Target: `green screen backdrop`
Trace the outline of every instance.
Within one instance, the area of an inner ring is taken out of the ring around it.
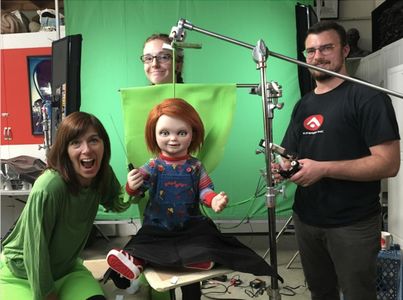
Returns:
[[[295,1],[287,0],[181,0],[121,0],[109,1],[105,0],[91,1],[65,0],[64,5],[67,34],[82,34],[81,95],[81,110],[93,113],[102,121],[110,136],[112,147],[112,156],[111,163],[121,183],[125,183],[127,171],[127,161],[124,147],[124,132],[121,95],[118,91],[122,88],[147,86],[148,82],[145,77],[142,63],[139,58],[142,53],[144,40],[151,34],[160,32],[169,33],[181,17],[196,26],[255,46],[258,40],[262,39],[271,51],[292,57],[296,57]],[[261,97],[249,94],[249,88],[239,88],[236,92],[236,105],[233,123],[223,157],[211,176],[217,191],[226,191],[230,198],[230,205],[219,215],[208,212],[214,219],[267,219],[267,212],[264,195],[253,199],[259,180],[264,182],[261,172],[265,167],[264,154],[254,154],[263,136],[263,107]],[[260,83],[260,74],[252,58],[251,50],[193,31],[187,30],[186,42],[202,43],[202,49],[185,49],[185,59],[183,76],[186,83],[218,84],[223,83]],[[296,65],[270,56],[267,61],[267,81],[277,81],[282,87],[283,95],[278,101],[284,103],[284,109],[274,111],[273,127],[274,143],[280,143],[288,123],[292,108],[300,96]],[[276,216],[289,216],[295,188],[293,184],[286,184],[285,197],[278,195],[276,201]],[[313,1],[297,1],[308,5]]]

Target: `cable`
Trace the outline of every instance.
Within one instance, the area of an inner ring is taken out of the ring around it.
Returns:
[[[302,284],[304,285],[299,285],[295,287],[289,286],[285,286],[281,287],[280,292],[281,295],[288,296],[296,296],[297,294],[296,290],[302,287],[307,288],[306,284]],[[282,291],[285,290],[286,292]]]
[[[251,218],[250,213],[250,212],[254,205],[256,199],[264,195],[264,192],[265,184],[262,184],[261,176],[259,176],[258,182],[255,191],[254,195],[242,201],[235,203],[237,204],[226,206],[228,207],[232,207],[239,206],[246,203],[251,201],[251,203],[244,217],[236,224],[232,226],[224,226],[220,225],[219,228],[228,230],[229,229],[233,229],[237,228],[243,224],[245,223],[249,223],[250,225],[249,219]],[[246,222],[244,221],[247,220]]]
[[[229,291],[227,290],[233,285],[231,284],[227,286],[221,283],[215,282],[213,283],[217,286],[206,288],[208,287],[202,287],[202,289],[209,289],[214,288],[219,286],[224,287],[224,290],[222,291],[213,291],[205,293],[202,293],[203,296],[208,297],[207,295],[212,294],[225,294]],[[210,298],[213,299],[218,299],[216,298]]]
[[[245,294],[250,298],[256,298],[262,295],[270,289],[270,286],[266,286],[266,282],[262,281],[257,278],[256,281],[259,280],[261,284],[259,285],[250,285],[253,283],[251,282],[247,285],[242,285],[243,281],[241,279],[239,274],[236,274],[229,279],[229,283],[230,284],[226,285],[218,281],[210,280],[203,281],[201,289],[204,290],[209,290],[217,288],[221,288],[221,290],[215,290],[202,293],[205,298],[216,300],[216,299],[237,300],[248,300],[243,298],[217,298],[211,295],[215,294],[218,295],[223,295],[230,294],[232,293],[228,290],[232,287],[243,289]],[[284,286],[280,288],[280,295],[287,296],[296,296],[300,293],[294,291],[302,287],[307,288],[306,284],[294,286]],[[210,286],[205,286],[209,284]]]
[[[245,289],[244,291],[250,298],[254,298],[260,296],[258,295],[263,295],[263,294],[266,290],[266,288],[260,288],[255,291],[254,290],[253,288],[249,289]]]
[[[279,294],[285,296],[295,296],[297,293],[291,289],[290,289],[287,287],[282,287],[280,290]],[[281,291],[285,290],[289,292],[290,293],[283,292]]]
[[[253,215],[251,215],[251,211],[254,206],[256,200],[260,197],[264,196],[266,192],[266,183],[262,180],[262,176],[259,176],[258,182],[254,193],[253,196],[243,200],[236,203],[227,205],[227,209],[228,208],[244,205],[246,203],[251,202],[246,212],[244,217],[237,223],[231,226],[228,226],[218,225],[218,227],[221,231],[221,229],[228,230],[235,229],[239,227],[243,224],[249,224],[251,229],[251,233],[253,233],[253,229],[250,220],[252,219]],[[209,213],[205,210],[205,206],[201,204],[201,209],[202,213],[206,216],[209,216]],[[284,185],[284,182],[280,183]],[[284,199],[285,201],[285,195],[284,197],[283,201]]]
[[[240,275],[236,274],[229,279],[229,285],[226,285],[222,283],[215,281],[207,281],[207,283],[214,284],[215,286],[207,287],[204,285],[202,285],[202,290],[205,289],[209,289],[216,288],[217,286],[224,287],[224,291],[212,291],[204,293],[201,294],[204,296],[210,299],[223,299],[221,298],[215,298],[211,296],[208,295],[213,294],[230,294],[229,289],[231,287],[236,287],[243,288],[247,286],[241,286],[242,282],[241,278],[240,280]],[[245,300],[247,299],[239,298],[225,298],[226,300],[230,299],[235,300]]]
[[[243,298],[216,298],[203,294],[202,294],[203,296],[209,299],[220,300],[224,299],[227,300],[247,300]]]

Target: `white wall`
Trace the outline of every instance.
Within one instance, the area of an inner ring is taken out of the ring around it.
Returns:
[[[401,140],[400,145],[401,149],[400,153],[401,165],[400,170],[397,176],[389,179],[388,184],[389,188],[388,197],[388,231],[392,233],[394,242],[398,244],[403,245],[403,193],[403,140]],[[403,82],[403,64],[387,69],[387,88],[403,93],[403,87],[401,83]],[[396,113],[401,136],[403,136],[403,99],[392,96],[393,103]],[[401,48],[403,54],[403,44]]]
[[[362,79],[379,86],[385,87],[398,92],[403,93],[403,88],[402,84],[403,76],[403,38],[402,38],[361,59],[355,76]],[[396,177],[388,179],[388,230],[394,237],[394,242],[403,245],[403,207],[402,203],[403,183],[403,166],[402,162],[399,173]],[[400,134],[402,137],[403,127],[403,99],[392,97],[393,104],[396,112],[399,125]],[[403,159],[403,143],[401,140],[401,162]]]
[[[347,31],[351,28],[357,28],[360,34],[360,39],[358,45],[361,49],[366,50],[372,51],[372,31],[371,12],[385,0],[339,0],[339,18],[337,21],[342,25],[343,25]]]

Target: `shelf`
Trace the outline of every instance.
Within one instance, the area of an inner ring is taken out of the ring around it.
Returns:
[[[28,196],[30,192],[30,190],[1,190],[0,194],[2,195],[0,196]]]
[[[353,61],[360,60],[364,57],[348,57],[347,56],[346,61]]]
[[[57,31],[40,31],[38,32],[20,33],[6,34],[2,34],[0,38],[0,49],[11,49],[30,48],[47,47],[51,47],[53,41],[58,40]],[[60,26],[60,38],[65,37],[65,26]]]
[[[49,8],[51,9],[55,9],[55,1],[53,0],[30,0],[32,1],[26,0],[2,0],[1,3],[1,9],[8,10],[13,10],[28,11]],[[58,0],[59,5],[59,9],[63,9],[64,8],[64,4],[63,0]]]

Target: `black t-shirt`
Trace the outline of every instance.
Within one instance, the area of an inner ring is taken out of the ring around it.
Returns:
[[[307,158],[319,161],[351,160],[370,155],[370,147],[387,141],[400,139],[395,113],[390,98],[385,94],[364,86],[345,81],[335,89],[324,94],[317,95],[312,92],[305,95],[295,106],[292,114],[290,123],[281,145],[289,151],[297,153],[299,158]],[[303,222],[313,225],[328,227],[347,225],[374,215],[380,212],[379,196],[380,190],[380,181],[362,182],[325,178],[306,188],[297,187],[293,208]]]

